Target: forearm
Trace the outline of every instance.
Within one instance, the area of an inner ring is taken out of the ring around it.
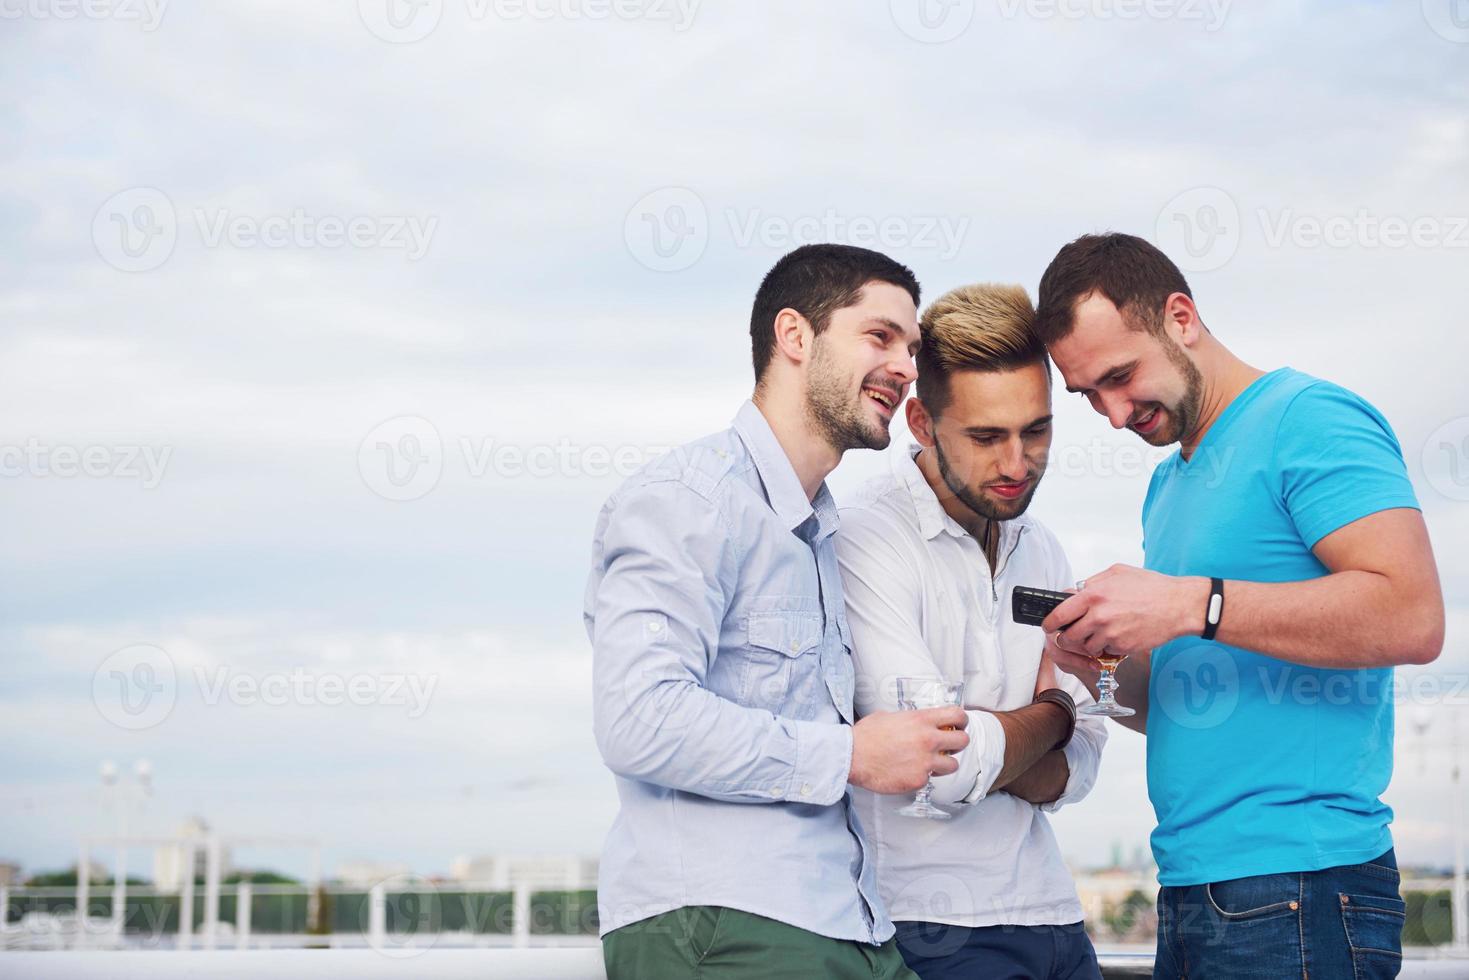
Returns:
[[[991,785],[991,790],[1004,789],[1031,769],[1065,737],[1069,724],[1065,710],[1055,704],[1041,703],[1026,706],[1012,711],[994,713],[1005,735],[1004,759],[1000,773]]]
[[[1287,583],[1226,582],[1224,611],[1215,640],[1310,667],[1348,669],[1371,668],[1430,662],[1437,654],[1434,637],[1442,637],[1443,621],[1442,605],[1436,594],[1404,595],[1387,576],[1370,571],[1346,570],[1311,580]],[[1207,578],[1196,582],[1200,626],[1209,588]]]
[[[1003,786],[1005,791],[1032,804],[1050,803],[1059,798],[1065,790],[1070,776],[1069,764],[1063,750],[1052,750],[1045,753],[1036,763]]]

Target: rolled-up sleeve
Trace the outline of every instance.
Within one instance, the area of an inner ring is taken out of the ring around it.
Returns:
[[[610,769],[621,776],[729,802],[793,801],[829,805],[843,798],[851,762],[852,738],[850,726],[788,719],[720,697],[704,685],[708,671],[718,653],[720,631],[742,556],[719,503],[675,479],[628,486],[610,500],[599,518],[585,603],[586,627],[593,646],[594,731],[599,751]]]
[[[857,676],[855,706],[858,716],[880,711],[897,711],[896,678],[943,676],[920,631],[921,587],[918,570],[893,542],[898,534],[880,527],[881,517],[869,511],[844,512],[842,527],[835,537]],[[969,745],[955,756],[959,768],[952,774],[934,777],[932,799],[937,803],[976,802],[983,797],[999,774],[1004,758],[1004,735],[997,719],[987,711],[968,711]]]

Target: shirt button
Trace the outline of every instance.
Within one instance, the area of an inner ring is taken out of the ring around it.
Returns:
[[[782,790],[778,787],[772,787],[768,792],[772,798],[778,798],[782,796]]]
[[[812,793],[812,787],[808,784],[804,784],[801,788],[801,795],[805,797],[809,797]]]
[[[647,629],[649,632],[656,633],[661,631],[662,627],[661,623],[654,621],[647,624]]]

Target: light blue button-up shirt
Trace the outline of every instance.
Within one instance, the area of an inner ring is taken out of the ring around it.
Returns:
[[[594,650],[594,729],[602,758],[615,775],[621,805],[601,857],[598,901],[601,933],[691,904],[730,907],[775,919],[824,936],[880,944],[895,933],[878,897],[874,873],[846,785],[851,760],[854,674],[833,536],[839,522],[835,505],[824,484],[812,502],[759,408],[746,401],[729,429],[677,449],[632,476],[606,503],[597,522],[584,617]]]

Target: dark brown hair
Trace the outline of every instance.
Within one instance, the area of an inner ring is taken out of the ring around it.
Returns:
[[[859,302],[864,285],[874,281],[885,282],[905,289],[913,299],[915,307],[919,304],[920,287],[912,271],[884,254],[863,248],[837,244],[813,244],[800,247],[782,257],[765,276],[755,298],[750,323],[752,354],[756,383],[760,382],[774,352],[774,320],[782,309],[793,308],[809,321],[816,336],[826,329],[834,312]]]
[[[1046,269],[1039,286],[1035,331],[1047,346],[1063,339],[1073,330],[1075,305],[1093,292],[1108,298],[1133,328],[1161,332],[1163,327],[1163,308],[1169,295],[1180,292],[1192,298],[1191,290],[1181,271],[1160,249],[1140,237],[1118,233],[1082,236],[1061,249]]]

